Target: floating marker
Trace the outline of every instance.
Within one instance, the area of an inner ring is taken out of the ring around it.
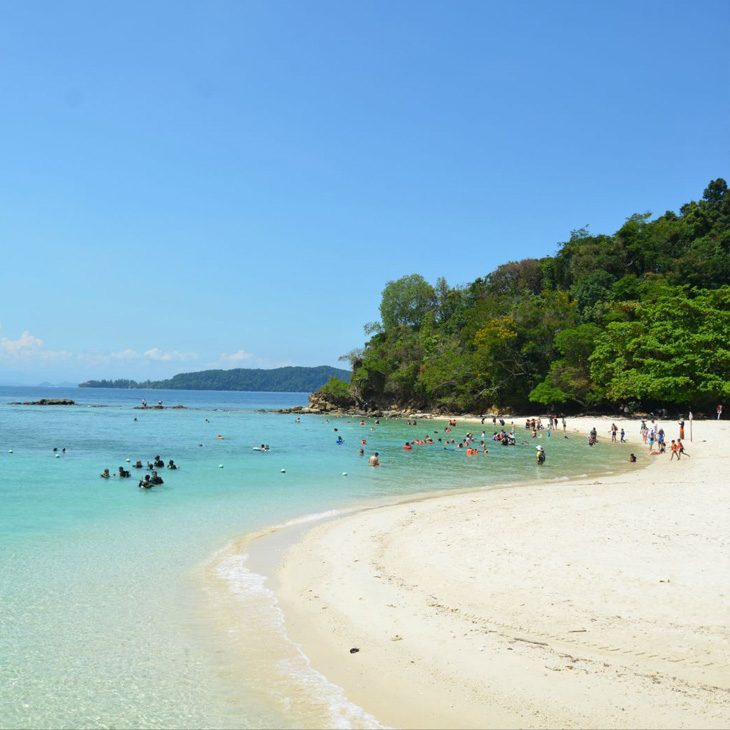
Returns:
[[[347,472],[344,472],[343,471],[342,476],[346,476],[348,475]]]
[[[219,464],[218,468],[220,469],[224,468],[224,465],[223,464]]]
[[[56,459],[60,458],[60,456],[61,455],[57,454],[55,456]]]
[[[11,454],[13,453],[13,450],[11,449],[7,452]]]
[[[127,457],[126,462],[128,462],[129,464],[130,460],[129,457],[128,459]]]
[[[286,473],[286,470],[282,468],[281,471],[281,473]]]

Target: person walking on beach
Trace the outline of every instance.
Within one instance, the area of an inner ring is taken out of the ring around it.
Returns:
[[[720,420],[722,413],[723,407],[722,405],[718,405],[716,411],[717,409],[717,420]]]
[[[625,429],[623,428],[621,428],[620,437],[620,441],[621,443],[625,443]]]
[[[685,424],[684,420],[680,419],[679,424],[679,438],[680,440],[685,438],[684,429]]]
[[[613,423],[610,430],[611,436],[611,441],[616,443],[617,439],[617,427],[615,423]]]
[[[690,458],[690,455],[685,451],[683,443],[681,439],[678,439],[677,444],[678,448],[678,452],[680,456],[683,455],[687,457],[688,458]]]
[[[676,455],[678,461],[680,459],[680,455],[677,444],[675,440],[671,440],[671,452],[670,461],[674,459]]]

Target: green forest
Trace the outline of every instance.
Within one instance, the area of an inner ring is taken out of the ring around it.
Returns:
[[[349,371],[328,366],[308,367],[289,366],[271,369],[254,369],[242,368],[226,370],[209,370],[178,374],[167,380],[138,382],[129,379],[107,380],[92,380],[82,383],[78,387],[107,388],[116,388],[206,390],[252,391],[265,392],[311,392],[319,388],[331,378],[338,378],[338,382],[349,380]]]
[[[518,414],[544,409],[554,412],[684,410],[709,413],[730,397],[730,199],[725,179],[713,180],[699,200],[684,204],[678,213],[669,211],[652,220],[652,213],[632,214],[614,235],[592,235],[586,229],[574,230],[553,256],[505,263],[489,274],[463,286],[449,286],[442,277],[433,286],[417,273],[387,283],[382,293],[379,322],[366,325],[367,344],[347,356],[353,369],[350,384],[333,379],[318,392],[334,405],[370,409],[409,408],[434,411],[484,413],[494,409]]]

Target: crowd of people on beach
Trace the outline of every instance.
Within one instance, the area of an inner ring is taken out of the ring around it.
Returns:
[[[669,450],[670,460],[679,459],[683,456],[690,457],[684,446],[685,432],[685,421],[681,417],[678,422],[678,437],[671,440],[668,446],[664,428],[660,425],[650,416],[651,425],[647,425],[647,418],[642,418],[639,431],[642,442],[648,446],[649,456],[658,456],[664,454]],[[627,443],[626,432],[625,428],[620,428],[613,422],[608,432],[612,443]],[[598,443],[598,430],[593,426],[588,435],[588,444],[591,448]],[[637,462],[636,454],[632,452],[628,458],[631,463]]]
[[[146,467],[151,473],[145,474],[138,484],[139,488],[147,489],[164,484],[164,480],[158,475],[157,469],[166,468],[172,471],[179,469],[179,465],[175,464],[174,460],[170,459],[166,465],[159,455],[155,455],[153,462],[147,461]],[[124,479],[131,477],[131,472],[123,466],[119,466],[117,472],[111,474],[109,468],[104,468],[100,476],[102,479],[109,479],[113,477]],[[137,460],[132,468],[141,469],[145,468],[141,460]],[[128,463],[131,460],[127,459]]]
[[[651,426],[647,425],[646,420],[642,420],[640,431],[641,437],[644,444],[648,444],[649,455],[654,456],[667,453],[667,447],[670,452],[670,460],[676,459],[680,460],[682,456],[690,457],[684,446],[685,432],[685,422],[681,417],[678,423],[678,438],[670,440],[669,448],[667,443],[664,429],[657,424],[652,419]]]

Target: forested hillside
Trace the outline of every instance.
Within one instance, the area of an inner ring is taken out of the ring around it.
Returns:
[[[140,388],[163,389],[252,391],[269,392],[312,392],[334,377],[349,380],[349,373],[345,370],[328,366],[308,367],[298,367],[292,366],[272,369],[251,369],[209,370],[179,374],[170,379],[159,381],[147,381],[139,383],[133,380],[94,380],[79,384],[83,387]]]
[[[334,402],[372,408],[408,407],[457,412],[483,412],[493,408],[515,412],[533,411],[538,407],[566,411],[606,408],[653,409],[662,407],[714,411],[716,404],[730,398],[730,197],[724,179],[711,181],[700,200],[651,220],[651,213],[632,215],[614,235],[592,235],[585,229],[574,231],[554,256],[506,263],[484,277],[462,287],[451,287],[441,278],[434,287],[417,274],[386,283],[380,307],[381,321],[365,326],[370,339],[363,348],[349,354],[354,373],[349,386],[331,380],[320,392]]]

